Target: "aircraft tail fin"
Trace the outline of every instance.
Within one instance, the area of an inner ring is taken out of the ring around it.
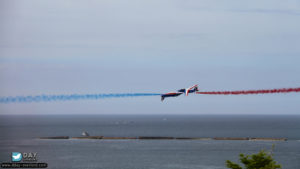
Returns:
[[[197,84],[191,87],[186,89],[185,92],[186,96],[188,96],[188,95],[192,89],[192,92],[198,91],[198,85]]]
[[[185,91],[185,95],[188,96],[190,89],[186,89]]]

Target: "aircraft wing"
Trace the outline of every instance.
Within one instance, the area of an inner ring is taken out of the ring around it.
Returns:
[[[171,93],[162,94],[161,97],[161,101],[163,101],[165,97],[176,97],[182,94],[182,92],[169,92]]]

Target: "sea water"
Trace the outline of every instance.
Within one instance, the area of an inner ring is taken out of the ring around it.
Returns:
[[[38,152],[38,162],[44,162],[48,163],[48,168],[82,168],[125,169],[226,169],[225,161],[229,160],[237,162],[239,153],[251,154],[256,153],[263,149],[270,150],[275,144],[274,155],[275,160],[282,165],[284,169],[300,169],[300,115],[0,115],[0,162],[11,162],[11,152]],[[42,140],[37,137],[57,136],[80,136],[83,131],[87,132],[91,135],[114,137],[160,136],[183,137],[258,137],[287,138],[289,141],[250,141],[206,140],[78,140],[74,139],[62,140]]]

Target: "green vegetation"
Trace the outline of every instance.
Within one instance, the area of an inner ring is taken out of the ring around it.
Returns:
[[[281,165],[274,161],[272,151],[271,152],[267,152],[263,150],[256,154],[248,155],[240,154],[240,162],[244,164],[245,168],[246,169],[281,169]],[[243,169],[240,165],[230,161],[231,160],[227,160],[226,163],[227,167],[233,169]],[[273,145],[272,149],[273,151],[274,146]]]

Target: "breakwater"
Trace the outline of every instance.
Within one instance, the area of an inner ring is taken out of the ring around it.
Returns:
[[[239,137],[215,137],[211,138],[199,137],[171,137],[153,136],[147,136],[129,137],[114,137],[96,136],[82,136],[78,137],[60,136],[56,136],[54,137],[39,137],[39,139],[93,139],[112,140],[127,140],[131,139],[142,140],[239,140],[258,141],[287,141],[287,139],[285,138],[257,138]]]

